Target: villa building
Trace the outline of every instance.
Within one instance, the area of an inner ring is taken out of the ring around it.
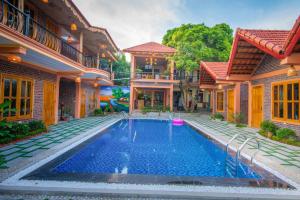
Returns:
[[[160,106],[168,107],[173,111],[173,97],[174,83],[179,81],[174,79],[174,63],[167,60],[167,57],[174,54],[176,50],[172,48],[153,42],[143,44],[122,50],[131,54],[131,68],[130,97],[130,113],[134,110],[141,110],[145,107],[149,107]]]
[[[228,64],[220,63],[201,62],[200,66],[203,73],[208,74],[205,87],[210,86],[213,97],[213,113],[217,112],[222,113],[227,120],[233,120],[232,115],[241,113],[244,117],[245,123],[252,127],[259,127],[262,120],[271,120],[281,127],[287,127],[296,131],[299,136],[300,130],[300,120],[299,116],[300,102],[299,100],[300,92],[300,18],[299,16],[291,31],[279,30],[260,30],[238,29],[237,28]],[[215,74],[222,72],[220,76]],[[203,86],[201,82],[200,88]]]
[[[118,49],[106,29],[91,26],[73,2],[68,0],[45,1],[37,0],[5,0],[0,2],[0,73],[1,83],[0,102],[11,101],[11,111],[3,113],[1,117],[5,117],[9,120],[26,120],[35,119],[42,120],[48,125],[57,123],[61,119],[63,120],[65,116],[71,116],[77,118],[85,117],[97,107],[99,106],[99,85],[112,85],[112,71],[109,65],[100,65],[100,60],[105,59],[110,63],[116,60],[114,55]]]

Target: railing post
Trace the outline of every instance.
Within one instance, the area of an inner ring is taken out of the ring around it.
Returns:
[[[29,36],[29,32],[30,20],[30,14],[27,12],[25,12],[25,25],[24,34],[27,36]]]
[[[2,22],[3,21],[4,11],[4,0],[1,0],[1,14],[0,21]]]

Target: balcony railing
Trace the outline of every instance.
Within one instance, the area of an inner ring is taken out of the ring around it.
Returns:
[[[170,80],[171,76],[168,74],[157,73],[153,72],[155,73],[149,72],[136,72],[134,78],[137,79],[161,79]]]
[[[31,17],[29,13],[26,13],[20,10],[6,0],[1,0],[1,8],[0,19],[1,23],[22,34],[28,37],[49,48],[56,51],[62,55],[87,67],[100,68],[97,62],[97,56],[89,56],[85,55],[81,52],[72,46],[67,43],[67,41],[61,38],[57,35],[39,23]],[[107,69],[103,69],[109,72],[111,71]]]

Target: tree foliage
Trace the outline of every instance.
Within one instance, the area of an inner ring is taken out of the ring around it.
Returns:
[[[177,70],[182,70],[191,72],[199,67],[199,63],[201,60],[206,61],[227,61],[230,53],[232,40],[232,36],[233,30],[227,24],[221,23],[223,24],[218,24],[212,27],[205,26],[204,24],[184,24],[179,27],[174,28],[167,31],[163,38],[163,44],[177,49],[176,54],[172,57],[170,59],[175,61]]]
[[[126,58],[124,54],[119,54],[121,55],[117,55],[117,61],[113,63],[112,68],[112,69],[115,74],[115,79],[118,79],[114,81],[116,85],[129,85],[130,71],[130,65],[126,60]]]

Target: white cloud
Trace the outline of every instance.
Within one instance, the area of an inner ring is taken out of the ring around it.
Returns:
[[[74,0],[74,2],[80,10],[92,25],[106,28],[109,32],[120,49],[129,47],[146,42],[152,41],[161,42],[162,37],[168,28],[179,23],[180,10],[184,9],[184,4],[183,0],[88,0],[90,1],[82,0]]]

